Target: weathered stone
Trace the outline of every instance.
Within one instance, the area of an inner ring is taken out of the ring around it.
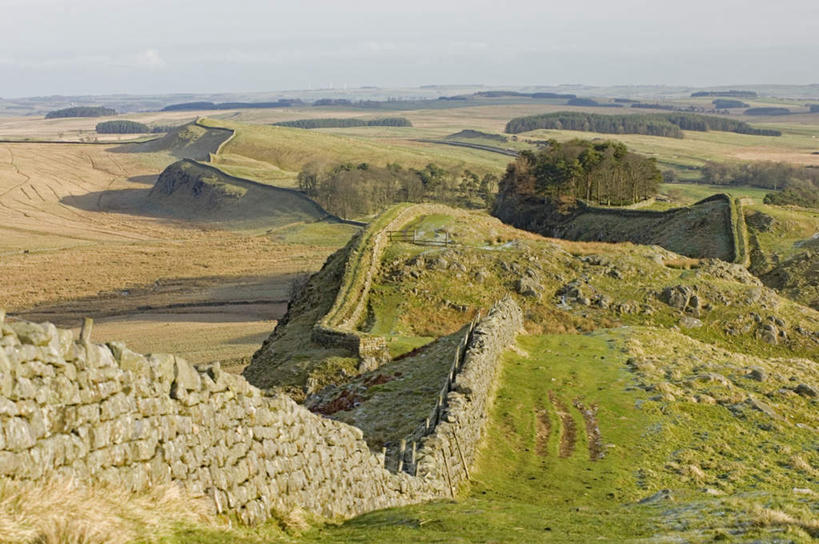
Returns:
[[[807,384],[801,383],[795,387],[794,391],[798,394],[802,396],[811,398],[815,398],[819,395],[816,388]]]
[[[52,338],[49,334],[48,329],[41,325],[25,321],[17,321],[8,324],[22,344],[28,344],[36,346],[44,346],[48,345]]]

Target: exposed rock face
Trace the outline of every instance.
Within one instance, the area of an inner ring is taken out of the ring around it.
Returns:
[[[477,325],[453,391],[449,393],[441,422],[421,444],[416,476],[385,470],[383,455],[371,453],[358,428],[315,415],[283,395],[265,396],[241,377],[222,372],[218,364],[192,366],[179,357],[162,354],[143,356],[120,344],[99,345],[73,340],[73,335],[50,324],[8,323],[0,320],[0,477],[38,481],[54,477],[75,477],[85,480],[113,482],[138,491],[157,484],[177,482],[191,494],[212,497],[214,510],[235,512],[247,524],[264,519],[272,512],[299,508],[328,517],[347,517],[382,508],[413,503],[450,495],[450,482],[458,483],[477,454],[502,350],[511,343],[522,324],[522,313],[513,300],[503,301]]]
[[[493,207],[492,214],[508,224],[547,236],[579,241],[630,242],[648,245],[657,245],[686,256],[701,258],[715,258],[730,262],[736,259],[731,219],[733,205],[728,195],[716,195],[688,207],[669,210],[665,212],[594,207],[579,203],[573,208],[561,211],[541,198],[500,193]]]

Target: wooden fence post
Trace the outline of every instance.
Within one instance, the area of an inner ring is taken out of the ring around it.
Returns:
[[[467,480],[471,480],[471,478],[467,464],[461,448],[459,442],[455,428],[453,428],[453,437],[455,441],[457,450],[458,450],[459,456],[461,460]]]
[[[406,449],[406,440],[401,438],[399,449],[398,467],[396,471],[401,472],[404,464],[404,457]]]
[[[80,333],[80,338],[83,343],[90,343],[92,329],[93,327],[93,319],[85,317],[83,322]]]

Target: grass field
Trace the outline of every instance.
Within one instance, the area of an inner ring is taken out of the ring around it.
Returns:
[[[784,134],[779,137],[756,136],[714,131],[708,132],[684,131],[685,137],[681,139],[629,134],[616,135],[574,131],[539,130],[521,134],[521,138],[545,139],[552,138],[563,141],[575,138],[599,138],[607,140],[614,139],[624,142],[630,149],[647,156],[656,158],[661,168],[675,168],[682,179],[698,178],[699,174],[694,171],[708,161],[779,161],[805,165],[819,165],[819,155],[812,154],[819,149],[819,123],[812,125],[776,125]]]
[[[359,129],[344,129],[339,133],[321,130],[310,130],[271,126],[238,124],[221,120],[211,119],[205,122],[210,125],[236,129],[236,136],[224,146],[215,161],[219,167],[232,174],[283,186],[293,186],[298,173],[308,162],[317,161],[333,164],[344,162],[367,162],[382,166],[395,161],[406,167],[423,168],[427,163],[434,162],[448,169],[456,170],[468,167],[478,172],[500,172],[509,161],[509,157],[481,151],[411,141],[420,136],[411,128],[363,127]],[[400,131],[403,138],[394,133]]]

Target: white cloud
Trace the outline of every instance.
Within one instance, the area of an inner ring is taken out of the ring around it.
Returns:
[[[166,66],[166,62],[160,55],[158,50],[154,49],[146,49],[135,56],[135,65],[153,68],[161,68]]]

